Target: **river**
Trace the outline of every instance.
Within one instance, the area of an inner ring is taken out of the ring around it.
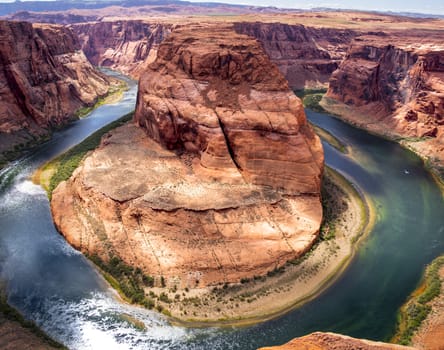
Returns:
[[[392,142],[386,141],[354,128],[329,115],[306,111],[311,122],[329,131],[352,149],[345,155],[324,143],[326,163],[341,172],[370,197],[377,209],[377,221],[370,235],[361,243],[359,251],[347,270],[334,284],[313,301],[279,318],[250,327],[222,329],[189,329],[172,326],[161,316],[155,312],[120,303],[94,268],[82,255],[70,247],[54,228],[45,192],[29,180],[30,175],[42,164],[76,144],[101,127],[133,110],[137,92],[135,84],[130,81],[130,88],[119,103],[99,107],[88,117],[71,124],[68,128],[54,134],[54,138],[0,172],[0,277],[6,288],[9,302],[54,338],[73,349],[253,349],[261,346],[281,344],[295,337],[314,331],[333,331],[357,337],[385,340],[393,333],[397,310],[419,281],[424,266],[444,251],[444,202],[441,193],[419,158]],[[140,330],[131,323],[126,314],[145,323],[146,330]]]

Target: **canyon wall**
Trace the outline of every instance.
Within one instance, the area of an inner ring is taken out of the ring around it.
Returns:
[[[344,57],[351,40],[358,34],[354,31],[342,29],[312,28],[301,25],[292,25],[276,23],[240,22],[233,25],[237,33],[246,34],[259,40],[268,55],[284,75],[293,89],[314,88],[326,88],[332,72],[338,68],[339,64]],[[175,26],[171,24],[132,20],[127,21],[109,21],[72,25],[73,30],[79,35],[82,45],[82,49],[93,64],[111,67],[138,78],[140,74],[154,59],[159,45]]]
[[[16,22],[0,21],[0,79],[2,83],[0,90],[0,161],[4,161],[7,152],[11,152],[48,135],[51,130],[67,123],[80,107],[93,105],[99,96],[105,95],[109,90],[110,81],[106,76],[95,70],[85,57],[75,36],[69,29],[59,26],[30,24],[25,22]]]
[[[258,350],[353,350],[357,349],[362,350],[414,350],[414,348],[386,343],[372,341],[361,339],[357,339],[339,334],[315,332],[306,336],[296,338],[285,344],[280,346],[268,347],[262,348]]]
[[[193,288],[234,282],[264,274],[301,255],[309,249],[317,237],[322,217],[320,186],[323,167],[323,150],[320,142],[307,123],[301,101],[293,94],[284,78],[255,39],[236,33],[230,25],[204,26],[193,25],[177,28],[160,45],[156,59],[141,76],[134,123],[119,128],[103,139],[100,147],[82,163],[69,181],[61,183],[53,193],[51,207],[56,226],[74,247],[89,254],[97,254],[104,262],[115,256],[155,277],[158,285],[162,280],[169,286]]]
[[[360,36],[354,40],[344,60],[330,79],[330,85],[323,104],[326,109],[341,115],[346,119],[367,129],[393,138],[405,138],[403,142],[439,167],[444,165],[444,43],[441,33],[428,32],[421,34],[410,33],[396,34],[398,33]]]
[[[284,75],[293,89],[316,88],[326,88],[332,72],[336,70],[343,59],[352,40],[358,33],[348,29],[320,28],[314,28],[301,25],[292,25],[279,23],[241,22],[243,23],[235,23],[235,28],[238,33],[246,34],[260,41],[268,55]]]
[[[131,20],[127,21],[110,21],[76,24],[71,26],[72,30],[77,34],[80,40],[82,49],[87,57],[94,65],[108,67],[119,70],[136,78],[144,71],[145,67],[155,59],[157,50],[159,45],[171,31],[173,24],[149,23],[137,20]]]

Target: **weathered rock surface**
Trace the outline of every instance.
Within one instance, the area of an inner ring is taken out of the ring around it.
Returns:
[[[326,333],[316,332],[309,335],[294,339],[287,343],[281,346],[267,347],[258,350],[358,350],[413,350],[414,348],[385,343],[353,338],[347,336],[331,333]]]
[[[235,28],[238,33],[246,34],[259,40],[270,58],[277,65],[288,81],[290,86],[295,89],[327,87],[331,74],[336,70],[343,59],[352,40],[358,33],[348,29],[322,28],[314,28],[301,25],[292,25],[281,23],[240,22],[235,24]]]
[[[368,129],[391,136],[414,138],[414,142],[409,145],[423,156],[435,159],[444,166],[444,42],[441,32],[413,33],[407,35],[394,33],[390,34],[368,35],[356,38],[339,68],[331,77],[327,97],[343,104],[326,103],[327,108]]]
[[[159,45],[170,32],[172,27],[172,24],[153,23],[151,24],[144,21],[136,20],[130,20],[128,21],[108,21],[78,24],[71,26],[72,30],[78,35],[80,40],[82,49],[90,61],[95,65],[108,67],[119,70],[136,78],[138,78],[148,64],[154,61],[157,51]]]
[[[94,69],[80,50],[80,46],[72,32],[64,27],[48,25],[34,25],[24,22],[16,22],[0,21],[0,154],[20,146],[49,133],[52,128],[60,126],[68,122],[76,111],[81,107],[94,104],[98,97],[108,93],[110,82],[108,78]]]
[[[284,78],[269,60],[258,42],[244,35],[236,34],[231,26],[204,27],[187,26],[176,29],[160,46],[157,57],[141,78],[134,125],[128,125],[114,131],[91,156],[87,158],[69,181],[61,184],[53,194],[51,206],[56,226],[73,246],[90,254],[96,253],[106,261],[112,254],[156,277],[163,276],[169,285],[194,287],[227,282],[237,282],[241,279],[263,274],[302,254],[311,246],[317,236],[322,216],[320,200],[320,181],[323,165],[323,152],[319,140],[307,124],[301,102],[290,90]]]
[[[302,25],[292,25],[277,23],[240,22],[234,24],[235,30],[241,34],[246,34],[259,40],[263,46],[270,59],[275,63],[287,79],[291,87],[295,89],[327,87],[332,72],[338,68],[340,62],[345,56],[348,46],[357,33],[351,30],[306,27]],[[138,78],[149,63],[153,62],[159,45],[174,28],[174,25],[163,22],[135,20],[125,21],[106,21],[72,25],[73,30],[80,36],[83,49],[87,57],[96,65],[108,66],[122,71]]]

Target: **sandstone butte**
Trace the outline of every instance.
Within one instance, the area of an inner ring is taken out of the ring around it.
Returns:
[[[323,167],[323,151],[320,141],[307,123],[301,101],[291,92],[285,79],[255,39],[236,33],[231,25],[203,26],[178,26],[159,46],[156,60],[148,66],[141,78],[134,122],[115,130],[103,139],[100,147],[85,159],[69,180],[60,184],[53,193],[51,207],[54,220],[58,229],[74,247],[88,254],[96,254],[105,261],[115,256],[155,277],[157,285],[163,276],[168,287],[200,287],[230,282],[264,274],[303,254],[311,247],[318,234],[322,216],[320,186]]]
[[[359,350],[412,350],[415,348],[403,346],[354,338],[347,336],[331,333],[326,333],[316,332],[305,336],[296,338],[285,344],[280,346],[268,347],[261,348],[257,350]]]
[[[105,95],[108,91],[111,80],[93,68],[81,50],[77,38],[72,31],[62,26],[33,24],[21,22],[0,21],[0,79],[2,83],[0,90],[0,163],[3,159],[3,153],[19,148],[43,136],[47,136],[53,128],[66,124],[80,107],[93,105],[99,96]]]
[[[243,23],[240,17],[233,17],[235,32],[249,35],[259,40],[272,62],[276,64],[293,89],[330,87],[323,104],[326,109],[361,127],[398,140],[427,160],[444,178],[443,101],[443,25],[444,21],[420,21],[414,18],[394,16],[372,16],[362,13],[345,12],[336,14],[332,13],[294,14],[280,15],[279,20],[286,23],[264,23],[271,20],[265,13],[255,17],[254,22],[247,14]],[[173,22],[166,18],[161,21],[146,18],[142,20],[122,19],[113,21],[105,19],[99,22],[73,25],[73,29],[79,36],[86,54],[92,61],[122,70],[138,78],[145,68],[155,57],[158,47],[167,33],[174,29]],[[345,17],[350,25],[342,24]],[[397,28],[406,28],[401,33]],[[39,19],[46,20],[44,14]]]
[[[407,33],[378,33],[356,37],[352,43],[343,62],[331,77],[328,91],[323,102],[325,108],[368,130],[394,138],[404,138],[402,142],[426,159],[444,175],[444,41],[442,32],[413,32]]]

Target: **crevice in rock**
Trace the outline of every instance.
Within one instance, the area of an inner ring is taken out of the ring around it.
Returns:
[[[233,149],[230,143],[225,126],[220,117],[219,117],[216,112],[217,119],[221,130],[224,137],[227,148],[227,149],[234,164],[241,174],[242,174],[242,167],[238,163],[235,158],[235,154]]]

